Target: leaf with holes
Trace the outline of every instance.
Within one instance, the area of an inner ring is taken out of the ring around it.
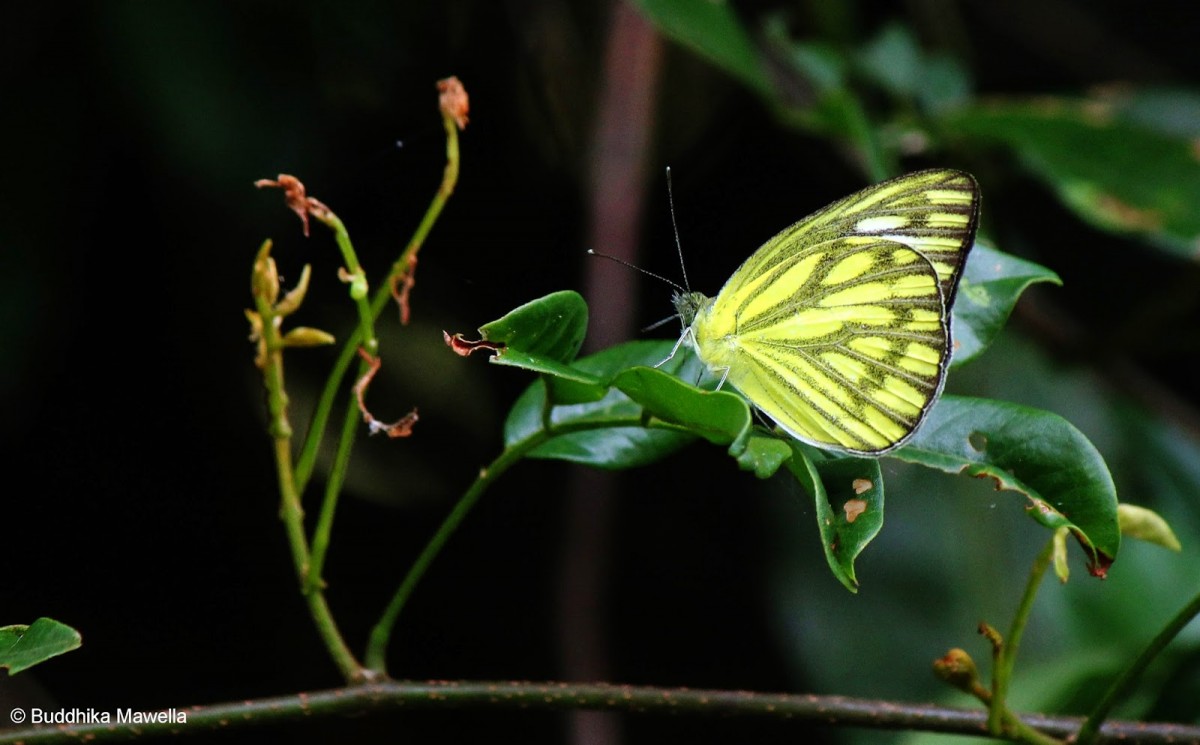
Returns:
[[[911,441],[892,457],[949,472],[994,479],[997,489],[1020,492],[1029,499],[1028,514],[1047,528],[1068,527],[1089,555],[1089,572],[1102,578],[1116,556],[1120,543],[1116,489],[1102,456],[1080,431],[1057,414],[999,401],[951,396],[943,396]]]
[[[794,440],[788,440],[794,454],[786,462],[788,469],[814,501],[818,527],[828,565],[836,578],[851,592],[857,592],[858,584],[853,563],[882,527],[884,500],[882,473],[877,459],[832,456]]]

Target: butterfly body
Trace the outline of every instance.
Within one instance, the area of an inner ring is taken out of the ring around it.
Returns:
[[[951,355],[950,309],[978,220],[979,193],[973,177],[960,171],[938,170],[909,174],[868,188],[832,204],[780,232],[748,258],[713,299],[692,291],[675,295],[686,338],[709,369],[730,384],[792,436],[821,448],[860,454],[880,454],[901,446],[914,432],[940,394]]]

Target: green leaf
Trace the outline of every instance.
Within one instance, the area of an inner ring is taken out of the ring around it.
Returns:
[[[745,447],[740,454],[736,455],[739,466],[742,470],[752,472],[757,478],[764,479],[770,477],[786,462],[792,457],[792,450],[789,439],[781,439],[777,437],[758,434],[751,434]]]
[[[1194,208],[1200,201],[1200,165],[1192,137],[1172,134],[1114,115],[1111,104],[1057,99],[1039,103],[1005,102],[962,109],[944,119],[943,126],[958,133],[1001,142],[1014,150],[1028,169],[1049,184],[1081,218],[1103,230],[1137,236],[1193,261],[1200,236],[1200,212]]]
[[[756,48],[730,3],[689,0],[634,0],[634,4],[650,22],[666,36],[691,49],[762,95],[771,95],[771,90]]]
[[[892,24],[886,27],[860,50],[857,56],[857,69],[865,76],[896,97],[918,102],[925,111],[943,112],[964,104],[970,97],[971,85],[967,72],[956,60],[941,54],[927,54],[919,45],[911,30],[904,25]]]
[[[923,54],[911,32],[907,27],[897,24],[890,24],[883,29],[879,35],[865,45],[859,54],[859,66],[862,71],[887,91],[900,97],[915,97],[921,86],[923,75]]]
[[[1200,91],[1185,89],[1159,88],[1119,88],[1108,93],[1102,98],[1121,119],[1131,124],[1169,135],[1193,140],[1200,137]]]
[[[961,365],[979,356],[1000,332],[1021,294],[1029,285],[1039,282],[1047,282],[1061,285],[1061,281],[1055,273],[1039,265],[1001,252],[977,242],[969,255],[952,311],[952,337],[954,345],[952,365]]]
[[[571,367],[604,382],[606,392],[601,399],[589,402],[554,406],[549,410],[549,421],[556,427],[588,426],[593,428],[555,436],[532,451],[529,457],[564,460],[610,469],[623,469],[649,464],[677,450],[695,439],[695,435],[673,428],[651,428],[642,406],[617,389],[607,389],[608,381],[631,367],[657,364],[665,359],[675,344],[668,341],[638,341],[620,345],[576,361]],[[505,445],[510,446],[542,432],[547,403],[545,382],[540,379],[523,392],[509,413],[504,430]],[[689,379],[698,379],[700,370],[695,356],[681,351],[661,366],[661,370]]]
[[[745,399],[734,393],[704,391],[661,370],[644,367],[637,367],[620,372],[611,383],[644,408],[646,412],[660,420],[676,425],[719,445],[729,445],[748,437],[752,422],[749,406]]]
[[[1179,540],[1165,519],[1155,511],[1131,504],[1123,503],[1118,506],[1118,514],[1121,531],[1124,536],[1148,542],[1178,552],[1183,550]]]
[[[993,479],[997,488],[1024,494],[1029,499],[1028,514],[1047,528],[1069,527],[1089,555],[1089,572],[1103,577],[1116,555],[1120,544],[1116,490],[1104,460],[1088,439],[1066,420],[1053,413],[1003,402],[943,395],[910,443],[891,455],[896,458],[949,472]]]
[[[43,617],[36,620],[31,625],[13,625],[0,627],[0,667],[6,667],[14,675],[48,659],[81,647],[81,635],[75,629],[52,619]]]
[[[588,317],[588,308],[582,297],[574,291],[559,291],[522,305],[499,319],[480,327],[479,332],[486,341],[505,345],[505,349],[492,359],[498,364],[513,364],[524,367],[525,360],[543,358],[560,363],[568,363],[574,359],[582,345],[586,332]],[[516,352],[525,353],[519,357]]]
[[[858,583],[853,562],[882,528],[884,502],[883,481],[878,460],[854,458],[827,458],[817,451],[792,440],[790,444],[793,456],[786,462],[789,470],[814,501],[818,527],[828,565],[836,578],[851,592],[857,592]]]
[[[483,342],[461,342],[461,336],[446,335],[448,343],[453,347],[461,346],[466,349],[459,354],[468,354],[479,348],[495,351],[490,361],[496,364],[524,369],[551,376],[553,400],[564,403],[575,403],[600,400],[608,390],[604,382],[567,364],[574,359],[582,344],[586,332],[588,311],[585,301],[574,291],[559,291],[522,305],[504,316],[478,328]]]

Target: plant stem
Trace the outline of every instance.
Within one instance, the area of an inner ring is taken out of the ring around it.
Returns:
[[[539,446],[556,436],[569,433],[622,425],[620,420],[610,419],[603,422],[581,422],[549,429],[541,429],[522,440],[509,446],[490,464],[481,470],[478,476],[445,519],[411,567],[381,617],[372,630],[365,658],[366,666],[376,674],[385,675],[387,647],[397,619],[416,586],[445,544],[489,486],[513,465]],[[628,426],[638,426],[641,422],[640,417],[628,417]]]
[[[505,451],[474,483],[419,557],[371,633],[366,656],[370,669],[384,674],[386,649],[392,628],[403,606],[428,565],[491,481],[512,464],[504,457],[511,451]],[[404,251],[393,265],[386,279],[375,291],[369,307],[371,320],[377,319],[391,297],[391,289],[397,279],[411,271],[419,251],[456,186],[460,169],[460,154],[457,125],[453,117],[443,111],[443,123],[446,136],[446,163],[441,184]],[[339,381],[331,387],[339,385],[362,333],[349,340],[335,368]],[[354,429],[348,425],[343,427],[338,453],[349,448],[354,436]],[[336,495],[326,494],[326,504],[336,500]],[[353,408],[347,414],[348,421],[356,415]],[[489,479],[484,476],[490,471],[494,472]],[[332,522],[332,507],[328,510]]]
[[[1095,742],[1101,726],[1115,704],[1129,692],[1156,656],[1177,636],[1180,631],[1200,613],[1200,594],[1196,594],[1189,603],[1174,616],[1171,620],[1152,640],[1137,658],[1112,684],[1081,727],[1076,738],[1077,744],[1084,745]]]
[[[489,486],[515,463],[550,437],[546,430],[539,430],[535,435],[516,445],[505,449],[493,462],[481,470],[478,476],[445,519],[411,567],[383,613],[371,632],[365,658],[368,668],[380,675],[386,675],[386,654],[392,631],[401,612],[416,586],[445,544]]]
[[[304,493],[315,466],[320,444],[327,426],[329,417],[347,371],[356,356],[361,336],[357,328],[341,350],[326,381],[306,434],[296,465],[296,482],[299,493]]]
[[[358,253],[354,252],[354,245],[350,243],[350,236],[340,218],[330,212],[321,220],[334,231],[334,239],[342,252],[342,259],[346,266],[349,277],[358,277],[362,283],[362,294],[358,296],[350,293],[359,312],[358,344],[354,348],[362,347],[373,355],[379,354],[379,341],[374,333],[374,323],[380,314],[372,312],[372,307],[367,301],[366,275],[359,263]]]
[[[118,722],[44,726],[5,730],[0,735],[0,745],[37,745],[119,741],[270,726],[337,716],[343,718],[371,712],[408,710],[507,711],[515,712],[585,710],[624,712],[633,715],[664,715],[700,717],[747,717],[783,723],[787,720],[875,730],[906,730],[987,736],[985,711],[834,696],[551,682],[440,681],[436,682],[385,682],[214,705],[178,707],[172,711],[186,717],[186,723],[170,720],[123,724]],[[1106,722],[1101,735],[1106,742],[1175,743],[1200,741],[1200,726],[1130,722]],[[1026,720],[1043,731],[1066,737],[1079,726],[1080,718],[1025,715]]]
[[[304,530],[304,513],[296,486],[291,455],[292,430],[287,418],[287,396],[284,383],[282,335],[276,321],[278,317],[268,298],[256,293],[256,306],[263,321],[261,331],[266,352],[263,374],[271,417],[269,428],[272,435],[281,502],[280,517],[284,523],[296,573],[318,631],[328,650],[347,682],[358,682],[364,679],[365,672],[348,648],[319,589],[309,591],[307,586],[310,568],[310,553]]]
[[[373,336],[373,331],[367,332],[363,328],[372,329],[391,297],[391,288],[394,281],[408,272],[412,262],[431,230],[456,185],[460,168],[460,153],[457,127],[452,118],[443,114],[443,121],[447,139],[446,153],[447,159],[442,181],[419,225],[401,255],[393,265],[387,277],[375,290],[364,314],[363,305],[359,302],[360,322],[344,344],[325,383],[298,458],[296,470],[296,480],[300,493],[304,491],[312,474],[321,442],[324,436],[332,410],[351,364],[360,346],[366,347],[365,341]],[[348,446],[353,437],[353,432],[348,437],[345,424],[338,448],[339,452]],[[347,416],[357,422],[356,409],[352,406]],[[339,232],[335,227],[335,234],[341,247],[344,228]],[[366,370],[366,365],[359,365],[360,377]],[[371,322],[366,325],[360,320],[365,317]],[[377,349],[367,348],[373,354],[377,354]],[[351,272],[358,266],[355,259]]]
[[[312,536],[312,553],[305,591],[309,592],[324,586],[322,577],[324,564],[330,540],[337,503],[346,476],[351,450],[358,424],[360,419],[355,398],[351,395],[334,459],[325,487],[325,493],[317,523]]]
[[[414,260],[456,186],[460,169],[460,152],[458,136],[458,127],[453,117],[443,112],[443,123],[446,136],[446,161],[442,181],[430,205],[402,254],[393,265],[385,282],[376,292],[372,302],[372,310],[377,317],[390,296],[390,289],[396,278],[404,276],[410,270]]]
[[[1031,567],[1026,587],[1008,633],[1000,646],[993,672],[992,699],[989,706],[989,730],[998,736],[1008,733],[1019,734],[1023,740],[1031,742],[1054,742],[1053,738],[1047,738],[1023,725],[1008,710],[1007,697],[1022,636],[1025,629],[1039,588],[1052,559],[1053,543],[1051,539],[1038,554]]]

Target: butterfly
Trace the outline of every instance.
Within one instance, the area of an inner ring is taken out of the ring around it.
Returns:
[[[686,290],[675,293],[673,301],[684,328],[672,356],[686,340],[709,370],[737,390],[789,435],[819,448],[860,455],[880,455],[903,445],[914,433],[941,393],[952,353],[950,312],[978,222],[980,195],[976,180],[966,172],[939,169],[915,172],[876,184],[835,202],[783,230],[754,252],[734,273],[714,298]]]

